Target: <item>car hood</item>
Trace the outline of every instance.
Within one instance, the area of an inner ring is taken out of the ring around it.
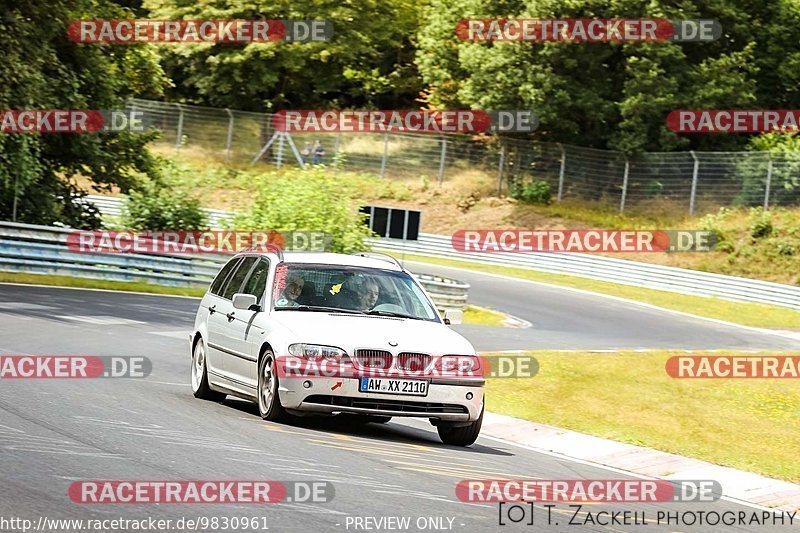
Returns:
[[[367,348],[387,350],[395,353],[404,352],[417,352],[435,355],[472,355],[476,353],[469,341],[442,323],[419,320],[347,314],[295,311],[275,311],[271,318],[290,331],[291,342],[313,343],[339,347],[352,354],[355,349]],[[390,343],[398,343],[393,347]]]

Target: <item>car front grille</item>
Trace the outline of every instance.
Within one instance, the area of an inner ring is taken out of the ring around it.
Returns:
[[[380,370],[387,370],[391,368],[393,356],[390,352],[382,350],[360,349],[361,350],[356,350],[354,358],[357,365],[362,368]]]
[[[371,399],[363,398],[344,397],[324,395],[311,395],[304,400],[304,403],[359,408],[380,411],[394,411],[415,413],[436,414],[468,414],[468,409],[464,406],[449,404],[426,402],[414,402],[399,400]]]
[[[418,353],[404,352],[397,355],[397,365],[402,370],[413,372],[420,372],[426,369],[429,365],[432,359],[430,355]]]

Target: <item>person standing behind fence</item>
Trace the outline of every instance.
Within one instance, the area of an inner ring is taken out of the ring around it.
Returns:
[[[325,153],[324,149],[318,139],[313,146],[313,162],[316,166],[322,164],[322,157]]]
[[[310,142],[306,142],[303,148],[300,153],[301,156],[304,164],[306,164],[309,162],[309,158],[311,154],[311,146]]]

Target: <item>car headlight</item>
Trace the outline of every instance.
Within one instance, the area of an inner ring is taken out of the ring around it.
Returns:
[[[446,374],[463,375],[480,375],[481,363],[481,357],[472,355],[444,355],[437,361],[436,369]]]
[[[297,343],[289,346],[288,350],[291,355],[315,361],[321,361],[325,360],[338,362],[342,357],[346,355],[345,351],[337,347],[322,345],[301,343]]]

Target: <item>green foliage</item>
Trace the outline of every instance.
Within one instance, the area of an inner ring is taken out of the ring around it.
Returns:
[[[542,181],[534,181],[513,187],[511,193],[512,197],[524,203],[533,204],[549,205],[552,200],[552,189],[549,183]]]
[[[631,0],[430,0],[424,11],[418,38],[417,64],[427,87],[424,98],[435,107],[461,106],[479,109],[534,109],[541,119],[536,136],[551,141],[620,150],[629,153],[693,148],[722,150],[742,148],[747,137],[731,135],[699,135],[691,137],[672,133],[665,125],[666,114],[675,109],[796,109],[800,104],[800,53],[796,50],[800,35],[800,6],[797,2],[733,0],[722,2],[654,0],[647,2]],[[571,43],[461,42],[452,31],[459,20],[470,17],[525,18],[618,18],[717,19],[724,29],[722,38],[712,43],[685,43],[673,42]]]
[[[761,207],[750,209],[749,220],[749,232],[752,239],[762,239],[771,236],[774,230],[771,214],[769,212],[765,212]]]
[[[174,97],[183,101],[257,111],[274,111],[280,109],[340,108],[350,106],[386,108],[411,106],[421,85],[413,60],[414,50],[412,40],[418,24],[418,3],[413,0],[232,0],[217,2],[188,2],[181,0],[145,0],[143,4],[152,19],[313,19],[330,21],[334,27],[334,36],[330,42],[295,43],[273,42],[241,45],[217,44],[180,46],[164,45],[160,47],[165,67],[175,82]]]
[[[171,187],[155,182],[151,182],[130,193],[127,199],[123,219],[123,224],[127,229],[142,230],[202,230],[207,229],[208,225],[207,217],[198,200],[176,190]]]
[[[786,205],[800,203],[800,135],[796,132],[771,132],[761,134],[750,139],[748,149],[755,152],[773,152],[774,165],[771,179],[770,200],[771,205]],[[739,203],[746,205],[761,205],[764,201],[767,176],[767,163],[766,159],[760,164],[753,164],[746,160],[739,164],[737,169],[743,180],[742,191],[738,198]]]
[[[364,215],[358,212],[352,204],[350,192],[337,179],[326,174],[323,167],[315,167],[307,171],[292,170],[281,173],[272,173],[259,177],[262,183],[256,200],[249,212],[237,216],[234,222],[235,229],[274,231],[323,231],[332,238],[331,252],[348,253],[368,249],[365,239],[372,233],[364,223]]]
[[[5,3],[0,16],[0,57],[0,109],[119,109],[124,107],[126,98],[133,95],[158,96],[166,80],[152,49],[138,45],[112,46],[74,43],[67,38],[66,27],[74,19],[131,19],[129,12],[108,0],[30,0],[25,2]],[[88,178],[97,190],[110,189],[113,185],[127,191],[142,174],[152,172],[153,161],[145,147],[153,135],[124,133],[73,134],[34,134],[0,133],[0,220],[15,217],[20,222],[47,224],[58,222],[79,228],[95,228],[100,225],[95,210],[76,201],[85,195],[75,182],[78,177]]]

